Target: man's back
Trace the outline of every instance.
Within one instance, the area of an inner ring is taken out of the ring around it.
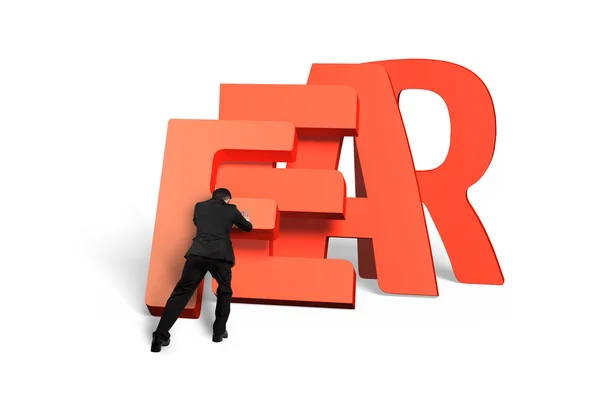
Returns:
[[[213,198],[206,201],[200,202],[195,205],[193,222],[197,229],[192,245],[186,254],[186,257],[192,254],[196,255],[235,263],[235,258],[230,237],[231,230],[233,225],[237,226],[241,229],[248,232],[252,230],[252,224],[244,218],[235,205],[229,204],[218,198]]]

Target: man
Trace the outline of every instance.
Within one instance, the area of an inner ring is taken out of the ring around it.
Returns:
[[[170,342],[170,335],[169,331],[176,321],[207,272],[218,282],[216,309],[213,327],[213,342],[219,342],[228,337],[226,324],[230,311],[230,305],[233,292],[231,288],[232,268],[236,264],[230,236],[233,224],[249,233],[252,229],[249,214],[245,211],[240,212],[235,205],[229,204],[232,197],[228,189],[221,188],[215,190],[210,200],[200,202],[195,205],[193,222],[197,229],[196,235],[193,239],[191,246],[185,255],[186,260],[181,277],[168,300],[159,323],[154,333],[151,348],[151,352],[159,352],[162,346],[168,346]]]

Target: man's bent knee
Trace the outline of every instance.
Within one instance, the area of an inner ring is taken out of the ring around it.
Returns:
[[[173,294],[183,294],[187,293],[192,292],[196,289],[197,286],[196,282],[190,281],[179,281],[173,290]]]
[[[233,294],[232,288],[229,286],[219,286],[217,290],[217,295],[222,296],[232,296]]]

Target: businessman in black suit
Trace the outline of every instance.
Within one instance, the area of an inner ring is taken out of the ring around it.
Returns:
[[[154,333],[151,348],[151,352],[159,352],[162,346],[167,346],[170,342],[170,335],[169,331],[176,321],[207,272],[218,281],[217,298],[212,341],[219,342],[228,337],[226,324],[230,311],[230,305],[233,292],[231,288],[232,268],[236,262],[230,236],[231,228],[235,225],[244,231],[248,232],[252,230],[249,214],[245,211],[240,212],[235,205],[230,204],[231,194],[227,189],[221,188],[214,191],[211,199],[195,204],[193,222],[197,229],[190,248],[185,255],[186,260],[181,277],[168,300],[159,323]]]

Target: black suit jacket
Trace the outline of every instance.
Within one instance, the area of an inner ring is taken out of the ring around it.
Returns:
[[[193,222],[197,229],[191,246],[185,255],[186,259],[191,254],[225,261],[235,264],[235,258],[230,236],[231,229],[234,225],[247,232],[252,231],[252,224],[243,217],[241,213],[235,205],[226,203],[220,199],[211,199],[206,201],[200,202],[195,205]]]

